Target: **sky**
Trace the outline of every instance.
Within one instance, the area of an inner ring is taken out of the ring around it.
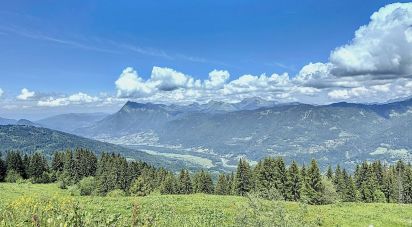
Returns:
[[[0,13],[0,117],[37,119],[56,114],[74,112],[114,112],[128,100],[146,102],[187,104],[194,102],[206,102],[211,100],[236,102],[248,97],[258,97],[279,102],[299,102],[315,104],[325,104],[342,101],[367,103],[382,102],[412,96],[412,4],[377,0],[359,1],[316,0],[266,1],[197,1],[83,1],[15,1],[1,2]]]

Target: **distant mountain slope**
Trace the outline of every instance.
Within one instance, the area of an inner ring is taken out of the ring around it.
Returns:
[[[103,113],[71,113],[67,114],[63,114],[45,118],[35,122],[48,128],[66,132],[72,132],[76,129],[90,126],[107,116],[109,114]]]
[[[12,119],[2,118],[0,116],[0,125],[7,125],[16,123],[16,120]]]
[[[100,121],[83,131],[83,135],[119,144],[149,146],[159,152],[164,152],[208,158],[213,161],[214,166],[233,166],[241,156],[255,161],[269,155],[279,155],[284,156],[288,159],[296,159],[306,163],[312,158],[318,159],[322,165],[343,163],[352,167],[354,162],[378,158],[385,161],[393,161],[401,158],[412,162],[412,99],[402,101],[385,104],[361,104],[341,103],[319,106],[295,103],[256,108],[260,101],[244,102],[245,106],[252,106],[251,110],[234,111],[230,108],[222,112],[209,112],[204,108],[198,111],[173,108],[169,106],[152,104],[142,104],[129,102],[118,112]],[[231,106],[215,102],[209,106]]]
[[[28,126],[41,127],[41,125],[37,123],[35,123],[29,120],[25,119],[21,119],[14,123],[16,125]]]
[[[5,152],[9,150],[17,150],[30,153],[37,152],[42,152],[48,156],[51,157],[54,151],[62,151],[67,149],[86,148],[98,154],[102,152],[111,152],[120,153],[126,157],[144,161],[159,166],[163,166],[172,169],[177,169],[183,165],[181,161],[153,156],[141,151],[131,149],[120,146],[85,138],[62,132],[44,128],[20,125],[7,125],[5,126],[0,126],[0,152]]]

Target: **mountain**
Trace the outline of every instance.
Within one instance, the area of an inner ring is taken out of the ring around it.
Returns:
[[[258,97],[254,97],[250,98],[246,98],[244,99],[240,102],[235,104],[236,109],[239,110],[253,110],[265,107],[270,107],[274,106],[278,104],[279,103],[275,102],[268,101]]]
[[[389,162],[401,159],[412,161],[412,99],[402,101],[384,104],[363,104],[341,103],[318,106],[298,103],[288,104],[264,103],[261,108],[258,100],[247,100],[237,107],[233,104],[226,104],[219,102],[209,103],[208,108],[196,106],[197,110],[186,110],[164,105],[135,103],[129,102],[118,112],[103,119],[92,126],[84,129],[82,135],[113,143],[125,145],[161,156],[173,156],[187,160],[194,160],[201,157],[201,163],[207,163],[210,168],[232,168],[241,156],[254,162],[268,155],[277,156],[283,156],[288,160],[295,159],[301,162],[309,162],[311,158],[316,158],[323,166],[340,163],[349,168],[359,161],[378,159]],[[233,107],[244,110],[234,110]]]
[[[131,102],[127,102],[116,114],[110,115],[97,122],[92,126],[75,130],[76,134],[92,136],[117,135],[117,136],[135,132],[138,131],[148,131],[161,129],[165,123],[176,119],[182,112],[166,105],[149,103],[145,104]]]
[[[15,125],[30,126],[39,127],[43,127],[39,124],[38,124],[26,119],[21,119],[14,123]]]
[[[0,152],[4,153],[10,150],[18,150],[26,153],[41,152],[50,158],[51,158],[54,151],[63,151],[69,149],[86,148],[94,152],[98,155],[103,152],[109,152],[120,153],[128,158],[144,161],[157,166],[161,166],[178,171],[185,163],[182,161],[171,158],[154,156],[138,150],[85,138],[67,133],[45,128],[22,125],[6,125],[4,126],[0,126]],[[191,168],[199,168],[195,166]]]
[[[4,125],[15,124],[16,122],[17,121],[13,119],[1,118],[0,116],[0,125]]]
[[[47,128],[53,129],[66,132],[72,132],[76,129],[86,127],[88,127],[92,125],[96,122],[103,119],[105,117],[109,115],[105,113],[71,113],[67,114],[63,114],[45,118],[35,122]]]

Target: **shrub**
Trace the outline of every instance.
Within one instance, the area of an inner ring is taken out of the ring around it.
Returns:
[[[77,185],[71,185],[73,186],[69,186],[67,189],[71,196],[78,196],[80,195],[80,191]]]
[[[122,197],[126,196],[126,194],[123,190],[119,189],[114,189],[116,190],[113,190],[109,192],[108,192],[106,196],[111,197]]]
[[[34,183],[50,183],[50,177],[49,173],[45,172],[43,172],[39,177],[35,177],[31,178],[31,182]]]
[[[262,189],[255,193],[254,193],[257,197],[270,200],[283,200],[283,197],[275,187],[271,187],[268,189]]]
[[[7,205],[4,210],[0,209],[0,226],[80,226],[130,226],[127,219],[121,220],[119,215],[106,215],[98,213],[91,213],[82,208],[74,198],[66,197],[56,196],[46,197],[24,196],[14,200]]]
[[[139,176],[132,184],[131,189],[130,187],[129,191],[131,195],[140,196],[145,196],[149,194],[150,194],[151,190],[150,184],[141,176]]]
[[[376,191],[375,189],[374,196],[375,199],[374,202],[382,203],[385,203],[386,202],[386,198],[384,193],[381,190],[377,189]]]
[[[339,196],[337,192],[336,191],[335,187],[331,181],[325,177],[322,179],[322,183],[324,186],[324,191],[322,194],[322,204],[330,204],[335,203],[339,201]]]
[[[9,170],[7,173],[5,180],[6,182],[13,183],[17,183],[15,182],[19,181],[23,180],[22,176],[16,171],[14,170]]]
[[[91,195],[95,189],[96,187],[96,182],[94,177],[88,177],[84,178],[78,183],[78,187],[80,192],[80,195],[83,196]]]

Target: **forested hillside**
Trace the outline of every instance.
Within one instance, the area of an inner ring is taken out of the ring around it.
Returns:
[[[69,149],[84,148],[94,152],[97,156],[103,152],[111,152],[120,153],[128,158],[145,161],[154,165],[167,167],[171,169],[177,169],[184,165],[182,161],[175,160],[166,158],[153,156],[144,152],[120,146],[85,138],[78,136],[62,132],[39,127],[23,125],[9,125],[1,126],[0,124],[0,152],[4,152],[13,150],[31,154],[36,153],[41,153],[45,155],[47,159],[51,159],[55,151],[63,151]]]

